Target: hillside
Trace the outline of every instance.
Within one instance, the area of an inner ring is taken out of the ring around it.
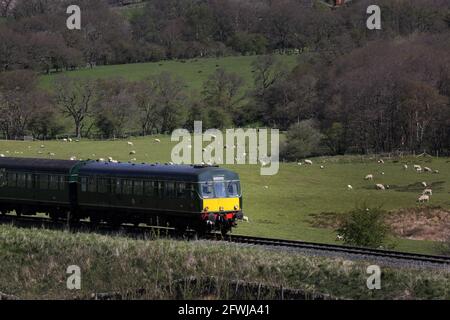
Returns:
[[[132,81],[142,80],[152,75],[156,75],[162,72],[168,72],[186,81],[187,89],[192,89],[201,90],[204,82],[217,68],[222,68],[228,72],[234,72],[238,74],[243,78],[245,88],[248,89],[253,86],[253,81],[251,63],[255,60],[256,56],[238,56],[234,57],[214,58],[205,58],[185,60],[163,61],[159,62],[128,64],[122,65],[100,66],[93,69],[87,68],[75,71],[40,76],[40,87],[50,89],[58,76],[65,75],[69,77],[76,77],[96,79],[106,79],[114,77],[120,77]],[[297,64],[298,55],[280,55],[279,58],[287,67],[291,69]]]

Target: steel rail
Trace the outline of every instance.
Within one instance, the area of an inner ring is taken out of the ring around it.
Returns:
[[[214,236],[218,240],[222,240],[237,243],[243,243],[263,246],[280,247],[284,247],[298,249],[308,249],[320,251],[324,251],[342,253],[385,258],[391,258],[401,260],[405,260],[417,262],[422,262],[442,264],[446,264],[450,265],[450,256],[431,255],[421,254],[379,249],[351,246],[330,244],[291,240],[276,239],[238,235],[228,235],[223,237],[216,235],[212,236],[208,236],[212,239]]]

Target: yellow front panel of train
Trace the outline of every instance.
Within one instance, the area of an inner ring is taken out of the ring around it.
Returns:
[[[215,199],[203,199],[203,209],[204,211],[207,207],[208,208],[208,212],[219,212],[221,207],[222,209],[223,207],[223,211],[235,211],[240,209],[240,207],[239,198],[219,198]]]

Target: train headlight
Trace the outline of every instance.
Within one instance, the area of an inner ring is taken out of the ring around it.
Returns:
[[[238,210],[239,208],[236,204],[234,207],[234,210]]]
[[[208,212],[209,211],[209,207],[205,207],[204,210],[204,212]]]
[[[221,206],[219,209],[219,211],[224,211],[224,207]]]

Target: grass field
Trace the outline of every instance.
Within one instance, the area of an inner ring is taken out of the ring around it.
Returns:
[[[274,176],[260,176],[260,167],[253,165],[235,165],[229,167],[239,173],[242,181],[245,214],[250,217],[250,223],[241,223],[236,233],[262,236],[325,242],[335,242],[336,234],[331,230],[311,227],[312,215],[326,212],[343,213],[352,210],[355,206],[364,202],[371,206],[382,206],[387,210],[418,207],[417,196],[423,189],[420,184],[423,180],[433,187],[433,196],[429,205],[450,208],[450,160],[446,158],[406,158],[399,162],[387,159],[385,164],[378,164],[376,159],[356,157],[317,158],[313,166],[300,166],[293,163],[281,164],[279,173]],[[128,147],[126,141],[86,141],[66,143],[60,141],[38,142],[26,142],[0,141],[0,153],[6,156],[50,158],[49,153],[55,153],[54,158],[67,159],[75,155],[78,159],[92,159],[112,157],[121,161],[129,161],[136,156],[138,162],[169,162],[171,150],[174,145],[167,136],[159,136],[162,142],[158,143],[154,141],[154,137],[132,138],[135,147]],[[405,239],[396,239],[397,250],[436,253],[436,244],[430,241],[417,241]],[[439,170],[439,174],[424,173],[420,175],[411,169],[413,162]],[[374,183],[390,184],[391,189],[384,191],[375,190]],[[372,183],[362,179],[369,173],[375,174],[375,179]],[[410,163],[410,169],[406,171],[402,169],[402,162]],[[129,156],[129,150],[135,150],[137,155]],[[352,185],[354,190],[347,190],[348,183]],[[45,144],[45,148],[40,148],[41,144]],[[326,168],[320,169],[320,164]]]
[[[229,72],[234,72],[240,75],[245,81],[245,87],[250,88],[253,84],[251,64],[255,59],[255,56],[232,56],[234,57],[216,58],[207,58],[177,61],[165,61],[150,63],[141,63],[121,65],[103,66],[99,66],[92,69],[82,69],[77,71],[65,72],[64,74],[70,77],[103,78],[122,77],[131,81],[135,81],[144,79],[149,76],[158,74],[162,72],[168,72],[178,76],[186,81],[187,89],[196,89],[201,90],[203,82],[218,68],[222,68]],[[55,80],[61,73],[41,76],[40,85],[42,88],[51,89]],[[278,58],[290,68],[293,68],[296,64],[298,56],[293,55],[291,56],[285,55]]]
[[[368,290],[366,285],[367,277],[366,268],[370,262],[358,262],[320,257],[310,257],[290,252],[269,250],[225,244],[214,244],[202,241],[194,242],[174,241],[159,239],[152,241],[135,240],[119,236],[105,236],[94,234],[32,229],[23,229],[0,225],[0,293],[17,296],[22,299],[90,299],[92,293],[118,292],[123,294],[130,293],[129,299],[273,299],[274,292],[262,290],[262,296],[258,298],[261,286],[270,286],[273,290],[281,287],[299,289],[309,294],[328,294],[335,298],[354,299],[450,299],[450,273],[443,270],[395,269],[382,265],[382,286],[380,290]],[[69,275],[65,272],[70,265],[80,266],[81,290],[69,291],[66,286]],[[244,284],[253,283],[256,290],[243,292]],[[202,279],[215,279],[213,288]],[[230,284],[239,280],[240,290]],[[137,290],[145,290],[143,295],[136,295]],[[194,284],[189,279],[198,279]]]

